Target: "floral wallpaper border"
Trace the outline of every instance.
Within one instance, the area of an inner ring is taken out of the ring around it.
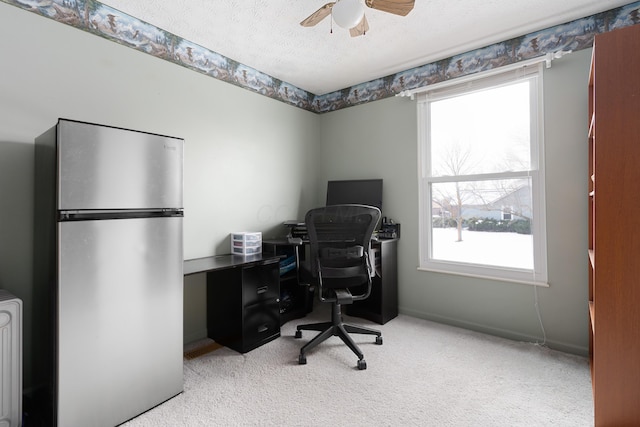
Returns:
[[[596,34],[640,23],[640,1],[478,49],[323,95],[315,95],[219,54],[94,0],[0,0],[6,3],[91,33],[226,82],[312,112],[323,113],[390,97],[404,91],[530,59],[561,50],[575,51],[591,47]]]

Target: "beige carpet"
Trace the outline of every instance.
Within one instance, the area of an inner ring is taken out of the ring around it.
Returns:
[[[335,336],[309,353],[307,365],[297,365],[298,349],[315,334],[305,331],[302,339],[293,339],[296,324],[326,319],[327,310],[315,310],[312,316],[284,324],[280,338],[243,355],[223,347],[184,362],[184,393],[125,424],[129,427],[156,426],[578,426],[593,426],[593,406],[588,360],[584,358],[555,351],[534,344],[515,342],[402,315],[382,326],[361,319],[345,317],[345,320],[378,328],[383,332],[384,345],[374,345],[375,336],[354,336],[365,355],[368,367],[362,371],[356,369],[357,357]]]

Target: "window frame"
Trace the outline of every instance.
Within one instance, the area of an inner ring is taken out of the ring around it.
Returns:
[[[541,63],[530,65],[522,65],[507,67],[447,81],[428,87],[417,95],[418,133],[419,225],[419,270],[446,273],[542,286],[548,286],[547,263],[544,148],[543,97],[543,69]],[[531,231],[533,243],[533,269],[522,269],[433,259],[432,228],[433,230],[431,185],[435,183],[478,180],[501,179],[507,178],[526,178],[531,180],[531,197],[533,217],[531,224]],[[432,102],[481,90],[513,84],[525,80],[530,80],[530,165],[529,170],[441,177],[431,176],[430,108]]]

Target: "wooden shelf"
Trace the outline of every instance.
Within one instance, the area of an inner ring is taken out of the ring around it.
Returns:
[[[640,179],[640,132],[636,131],[640,110],[640,45],[640,24],[595,35],[588,89],[589,198],[588,229],[589,282],[588,297],[590,336],[589,347],[594,403],[594,426],[640,426],[640,301],[640,263],[636,261],[640,253],[640,230],[637,225],[637,219],[640,215],[640,200],[635,191],[635,185]],[[600,197],[595,197],[595,174]],[[595,257],[596,248],[599,255]]]

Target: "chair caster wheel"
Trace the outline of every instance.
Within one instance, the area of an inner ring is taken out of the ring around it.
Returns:
[[[295,338],[302,338],[302,332],[299,330],[298,329],[295,333]]]
[[[307,363],[306,356],[302,355],[299,355],[299,361],[298,361],[300,365],[303,365]]]
[[[358,370],[365,370],[367,367],[366,361],[363,359],[359,359],[357,365]]]
[[[378,345],[382,345],[383,344],[383,340],[382,336],[377,336],[376,339],[375,343]]]

